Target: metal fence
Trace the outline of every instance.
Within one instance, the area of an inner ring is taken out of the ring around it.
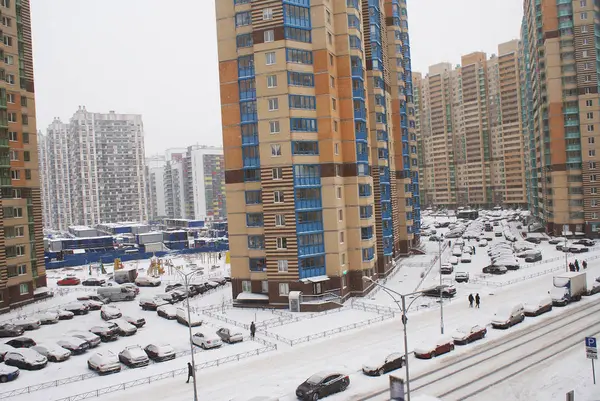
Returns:
[[[115,392],[120,391],[150,383],[189,373],[187,368],[183,368],[138,379],[81,393],[56,400],[54,401],[76,401],[96,397]],[[245,359],[276,350],[277,345],[266,342],[270,345],[258,349],[198,364],[195,365],[196,371],[212,367],[220,366],[229,363]]]
[[[361,310],[366,312],[370,312],[375,313],[380,315],[385,314],[393,314],[400,313],[398,309],[380,305],[374,304],[368,304],[361,301],[354,300],[351,304],[351,309]]]

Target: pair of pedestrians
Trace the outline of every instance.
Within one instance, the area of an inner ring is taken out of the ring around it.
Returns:
[[[475,297],[473,297],[473,294],[470,294],[468,298],[470,307],[473,308],[473,302],[475,301],[476,308],[480,308],[480,297],[478,293],[477,293]]]

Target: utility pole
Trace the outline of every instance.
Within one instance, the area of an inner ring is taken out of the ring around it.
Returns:
[[[443,308],[443,299],[442,274],[441,270],[442,264],[441,257],[442,259],[442,243],[444,240],[444,238],[442,234],[439,242],[438,240],[438,259],[439,265],[440,287],[440,322],[441,332],[442,336],[444,333],[444,329]]]

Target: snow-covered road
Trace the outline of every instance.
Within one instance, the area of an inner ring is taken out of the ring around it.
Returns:
[[[435,395],[447,401],[468,399],[480,394],[481,392],[514,376],[577,344],[582,344],[585,336],[600,332],[600,321],[594,318],[600,311],[600,300],[596,300],[592,303],[576,306],[566,314],[560,314],[547,321],[538,323],[522,330],[515,331],[508,335],[474,348],[468,353],[445,359],[441,366],[418,375],[411,379],[411,392],[416,395],[421,394]],[[385,387],[371,395],[352,398],[357,401],[376,400],[388,400],[389,389]]]

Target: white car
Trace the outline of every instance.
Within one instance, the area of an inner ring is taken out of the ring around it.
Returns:
[[[12,351],[7,352],[4,357],[4,362],[6,365],[19,367],[19,369],[30,370],[38,370],[44,368],[47,364],[48,361],[46,357],[31,349],[27,348],[20,348]]]
[[[176,318],[179,324],[188,325],[192,327],[196,327],[202,325],[202,318],[198,315],[196,313],[190,312],[190,321],[188,321],[188,317],[187,310],[183,308],[177,308],[176,314]]]
[[[67,335],[75,337],[82,339],[88,343],[91,349],[99,345],[101,341],[100,337],[90,332],[75,330],[67,333]]]
[[[72,313],[76,315],[83,315],[88,313],[89,309],[86,305],[81,302],[72,302],[64,306],[61,308]]]
[[[136,345],[127,347],[119,353],[119,361],[131,368],[146,366],[149,364],[149,360],[148,356],[144,350],[138,345]]]
[[[478,244],[479,247],[484,247],[488,245],[488,241],[484,239],[481,239]]]
[[[459,263],[459,261],[458,257],[454,256],[451,256],[449,259],[449,263],[453,265],[455,265]]]
[[[461,262],[464,263],[470,263],[472,260],[471,254],[469,253],[463,253],[461,257]]]
[[[219,348],[222,344],[221,339],[215,335],[210,334],[206,334],[198,332],[193,335],[192,339],[192,343],[204,349],[215,348]]]
[[[110,322],[113,323],[117,326],[117,333],[121,336],[129,336],[133,335],[137,333],[137,327],[133,325],[122,319],[118,319]]]
[[[144,348],[144,350],[150,359],[156,362],[160,362],[174,359],[177,356],[173,347],[167,344],[150,344]]]
[[[135,281],[135,285],[142,287],[150,286],[155,287],[160,286],[161,282],[160,278],[151,276],[138,276]]]
[[[42,325],[53,324],[58,323],[59,319],[59,317],[57,313],[49,312],[44,312],[36,315],[36,317],[40,322]]]
[[[71,352],[71,354],[76,355],[81,354],[87,351],[90,347],[89,343],[85,340],[81,338],[77,337],[70,336],[66,336],[57,341],[57,344],[62,347]]]
[[[116,355],[109,351],[108,352],[98,353],[93,354],[88,360],[88,365],[89,369],[97,372],[100,374],[105,374],[119,372],[121,369],[121,365],[119,359]]]
[[[71,355],[70,351],[57,344],[53,343],[43,343],[41,344],[37,344],[31,348],[47,358],[51,362],[61,362],[69,359]]]
[[[130,324],[134,325],[137,328],[139,328],[145,325],[146,322],[144,318],[135,317],[129,316],[122,316],[122,319],[129,323]]]
[[[90,300],[92,299],[83,301],[81,302],[90,310],[100,310],[104,304],[103,302],[95,300]]]
[[[452,250],[452,256],[460,257],[461,256],[463,252],[462,253],[462,248],[460,247],[455,246]]]
[[[120,309],[114,306],[110,305],[103,305],[101,309],[101,313],[100,314],[102,319],[106,321],[119,318],[122,316]]]
[[[35,330],[40,328],[41,324],[40,320],[33,318],[21,318],[23,319],[18,319],[11,322],[14,326],[21,328],[25,330]]]
[[[171,320],[176,319],[177,313],[177,308],[171,305],[164,305],[157,308],[157,314],[162,317]]]

